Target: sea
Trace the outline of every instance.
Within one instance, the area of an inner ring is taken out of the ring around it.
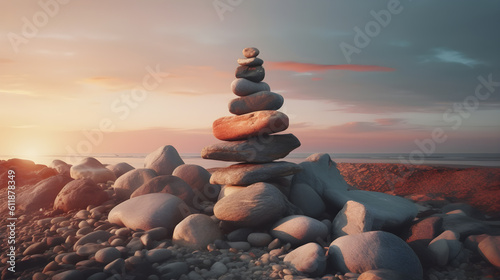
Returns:
[[[467,167],[472,166],[495,167],[500,167],[500,153],[437,153],[426,156],[419,154],[385,153],[330,153],[331,158],[336,162],[357,163],[395,163],[418,164],[440,166],[454,166]],[[43,155],[30,158],[8,155],[0,156],[0,160],[6,160],[12,158],[21,158],[31,160],[38,164],[43,164],[48,165],[54,160],[59,159],[71,164],[77,163],[82,159],[89,156],[97,159],[104,164],[114,164],[122,162],[126,162],[136,168],[143,168],[146,153],[123,153],[119,154],[109,153],[81,155],[68,157],[68,155]],[[194,164],[199,165],[207,169],[212,168],[228,166],[235,163],[202,159],[199,153],[181,153],[180,155],[186,164]],[[292,153],[282,160],[297,163],[302,162],[313,153]]]

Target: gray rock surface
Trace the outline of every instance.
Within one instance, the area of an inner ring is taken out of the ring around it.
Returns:
[[[112,171],[108,169],[100,162],[96,159],[92,157],[88,157],[83,159],[80,163],[72,166],[70,170],[70,174],[73,179],[92,179],[96,183],[105,183],[108,181],[115,181],[116,177]]]
[[[300,172],[301,169],[299,165],[289,162],[279,161],[277,162],[259,164],[237,164],[227,167],[219,169],[212,174],[210,181],[212,184],[231,185],[247,185],[272,179],[278,177],[282,177],[294,174]]]
[[[117,197],[120,200],[125,200],[130,198],[131,194],[145,183],[153,178],[158,176],[157,172],[154,169],[140,168],[138,169],[134,169],[124,174],[117,179],[114,184],[113,187]]]
[[[184,164],[184,162],[179,155],[177,151],[174,147],[170,145],[166,145],[159,148],[146,156],[145,163],[144,167],[152,169],[156,171],[158,175],[172,175],[173,170],[180,165]]]
[[[305,273],[310,276],[315,277],[319,277],[323,275],[326,269],[326,261],[325,250],[317,243],[312,242],[303,245],[295,249],[286,255],[284,259],[284,262],[289,264],[298,271]]]
[[[229,104],[229,112],[236,115],[240,115],[257,111],[264,110],[278,110],[282,106],[284,102],[284,98],[279,94],[268,91],[260,91],[246,96],[237,98],[232,100]]]
[[[233,93],[239,96],[244,96],[261,91],[270,91],[270,87],[267,83],[263,82],[256,83],[243,78],[239,78],[234,80],[231,84],[231,88]]]
[[[218,239],[222,239],[223,235],[217,224],[208,216],[203,214],[192,214],[184,219],[174,228],[173,237],[172,239],[174,244],[187,247],[196,250],[202,250],[206,249],[208,244],[212,243]]]
[[[271,228],[270,232],[273,237],[278,238],[285,243],[290,243],[293,245],[302,245],[311,242],[320,242],[326,239],[329,233],[327,226],[320,221],[310,217],[301,215],[291,215],[278,220]]]

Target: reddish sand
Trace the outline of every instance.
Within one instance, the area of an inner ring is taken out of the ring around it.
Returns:
[[[338,163],[339,170],[349,184],[364,190],[392,193],[401,196],[421,194],[430,199],[444,198],[452,202],[465,202],[491,215],[500,216],[500,168],[490,167],[471,167],[467,168],[415,165],[372,163]]]

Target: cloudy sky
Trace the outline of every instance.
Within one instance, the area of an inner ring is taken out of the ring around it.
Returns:
[[[0,155],[25,155],[73,153],[147,153],[162,145],[172,144],[182,153],[198,152],[205,146],[217,141],[211,134],[212,121],[228,114],[227,103],[236,96],[229,89],[243,47],[254,46],[260,49],[266,72],[265,80],[273,91],[285,96],[285,104],[280,110],[289,116],[291,124],[287,132],[293,133],[303,142],[297,152],[372,153],[425,151],[434,145],[436,152],[500,152],[500,39],[498,35],[500,1],[441,1],[309,1],[275,0],[99,1],[42,0],[38,1],[0,1],[1,20],[0,31]]]

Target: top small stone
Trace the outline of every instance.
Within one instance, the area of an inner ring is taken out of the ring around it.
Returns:
[[[259,51],[257,48],[253,47],[248,47],[250,48],[244,48],[242,52],[245,57],[250,58],[258,56],[260,52]]]

